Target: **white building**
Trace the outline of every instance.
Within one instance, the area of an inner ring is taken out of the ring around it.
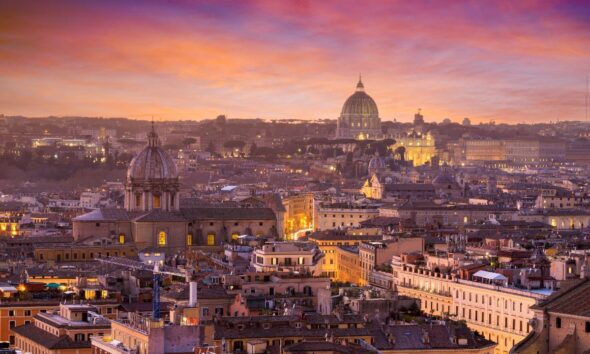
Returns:
[[[321,261],[323,254],[315,244],[306,242],[275,242],[266,244],[254,250],[251,260],[251,265],[255,268],[257,272],[274,271],[279,271],[296,272],[317,275],[318,277],[321,273]]]

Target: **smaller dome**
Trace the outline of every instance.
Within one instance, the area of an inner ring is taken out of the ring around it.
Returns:
[[[368,169],[369,175],[370,175],[376,172],[386,169],[386,164],[385,159],[377,155],[373,157],[372,157],[370,161],[369,160]]]
[[[155,180],[178,179],[178,174],[176,164],[169,154],[165,150],[161,148],[159,139],[152,126],[152,130],[148,135],[148,146],[132,159],[127,171],[127,180]]]

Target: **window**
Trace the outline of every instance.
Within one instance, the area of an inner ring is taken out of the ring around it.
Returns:
[[[8,316],[10,317],[14,317],[15,315],[15,310],[9,310],[8,312]]]
[[[586,321],[585,324],[585,331],[586,333],[590,333],[590,321]]]
[[[303,257],[299,257],[298,260],[298,264],[301,265],[305,264],[305,258]],[[333,260],[331,259],[330,261],[332,262],[329,264],[333,264]]]
[[[154,195],[153,198],[153,208],[161,208],[161,197],[158,195]]]
[[[231,239],[233,240],[237,240],[239,237],[239,233],[235,232],[233,234],[232,232]]]
[[[141,205],[141,196],[140,194],[136,194],[135,197],[135,205],[138,209]]]
[[[9,328],[11,329],[15,327],[16,326],[16,322],[14,320],[10,320],[12,321],[9,321]]]
[[[209,309],[207,307],[203,307],[205,308],[202,308],[202,316],[205,317],[209,316]]]
[[[158,245],[161,246],[166,246],[167,242],[167,236],[165,231],[160,231],[158,235]]]
[[[122,232],[119,236],[119,242],[120,244],[124,244],[125,242],[125,236]]]
[[[209,233],[207,236],[207,245],[210,246],[214,246],[215,244],[215,234],[213,233]]]
[[[187,234],[186,242],[187,246],[192,246],[193,242],[193,235],[190,233]]]
[[[24,316],[31,316],[31,310],[25,310],[24,312]]]
[[[10,335],[9,337],[9,341],[10,345],[15,345],[15,337],[14,335]]]
[[[556,320],[556,328],[561,328],[562,326],[562,322],[560,317],[557,317]]]

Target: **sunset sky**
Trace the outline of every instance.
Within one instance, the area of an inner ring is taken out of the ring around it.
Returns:
[[[225,114],[231,118],[337,118],[345,100],[354,90],[360,71],[367,92],[375,99],[383,120],[410,121],[417,108],[421,107],[427,121],[449,118],[457,122],[468,116],[474,121],[521,122],[545,122],[570,119],[584,119],[586,78],[590,73],[590,2],[514,1],[243,1],[82,1],[46,1],[0,0],[0,114],[33,116],[64,115],[173,119],[203,119]]]

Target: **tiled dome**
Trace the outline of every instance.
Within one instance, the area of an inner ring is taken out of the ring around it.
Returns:
[[[351,116],[361,116],[369,118],[377,118],[379,115],[377,106],[375,102],[369,95],[365,93],[363,84],[360,79],[357,85],[356,92],[347,99],[344,104],[342,110],[341,115],[342,117]]]
[[[158,137],[153,128],[152,130],[148,135],[148,146],[132,159],[127,171],[127,180],[155,180],[178,179],[178,174],[176,164],[168,153],[160,147],[160,142]]]

